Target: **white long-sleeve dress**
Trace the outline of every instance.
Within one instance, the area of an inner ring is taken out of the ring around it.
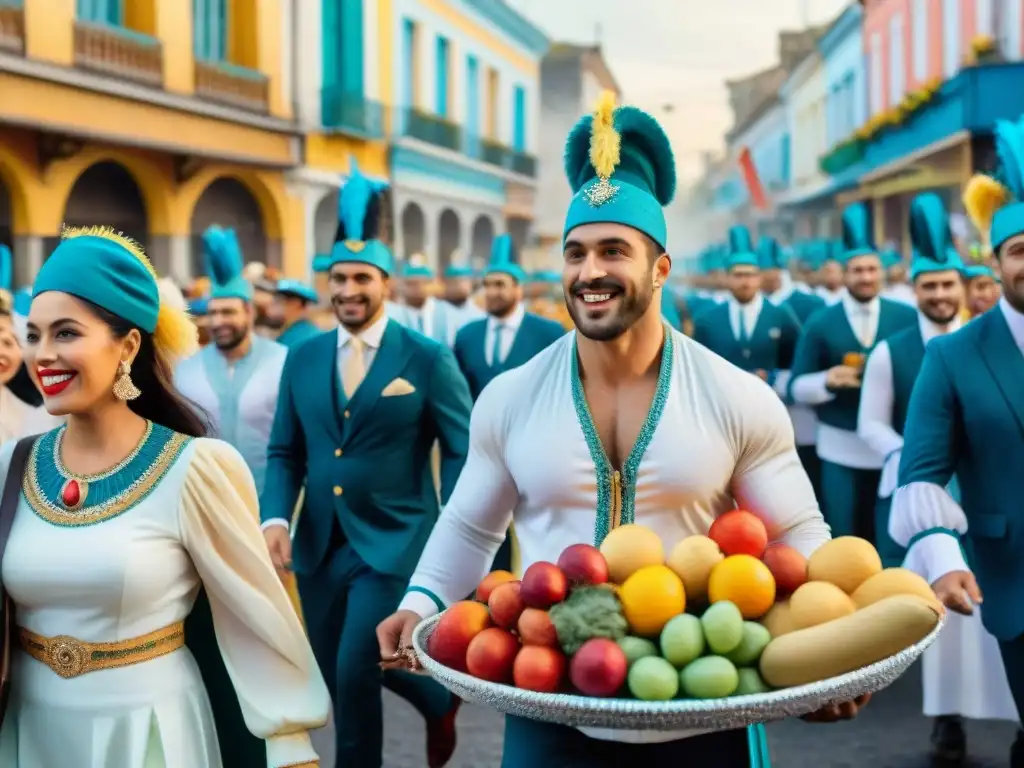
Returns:
[[[111,472],[90,478],[86,499],[77,511],[68,511],[60,502],[59,490],[66,478],[59,465],[59,429],[42,436],[33,450],[2,568],[3,581],[15,604],[18,627],[48,638],[65,635],[91,644],[132,640],[185,620],[202,584],[208,594],[220,649],[250,731],[266,741],[269,768],[297,765],[317,759],[306,731],[324,724],[330,699],[299,621],[272,566],[257,521],[257,497],[251,475],[237,451],[220,440],[188,438],[153,425],[137,450]],[[102,669],[66,679],[19,649],[13,655],[11,701],[0,734],[0,764],[6,768],[221,768],[221,758],[210,704],[194,658],[186,647],[127,667]],[[0,447],[0,477],[5,477],[14,443]]]

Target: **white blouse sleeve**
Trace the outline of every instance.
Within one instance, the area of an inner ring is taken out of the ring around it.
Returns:
[[[259,525],[258,500],[252,476],[237,450],[219,440],[197,439],[182,492],[180,511],[181,536],[208,594],[218,643],[248,728],[254,735],[267,741],[268,766],[275,768],[317,761],[307,731],[321,727],[328,718],[329,696],[301,623],[271,562]]]
[[[782,541],[808,556],[831,536],[819,508],[812,486],[796,452],[793,428],[785,407],[768,386],[755,379],[745,392],[739,393],[731,400],[735,404],[731,430],[738,455],[731,486],[733,497],[739,506],[760,516],[768,526],[770,539]]]
[[[886,341],[881,341],[868,357],[864,372],[858,416],[857,434],[875,453],[885,458],[877,495],[882,499],[891,496],[897,486],[900,455],[903,445],[903,438],[892,426],[894,399],[891,352]]]
[[[506,376],[493,382],[481,393],[471,413],[468,456],[455,487],[428,540],[409,585],[409,590],[399,606],[400,610],[411,610],[425,618],[470,594],[486,573],[504,539],[519,499],[518,489],[507,467],[504,454],[505,437],[510,419],[508,408],[514,393],[515,376]]]
[[[962,509],[944,487],[928,482],[913,482],[897,489],[893,497],[889,521],[889,534],[899,546],[909,547],[904,566],[916,572],[931,584],[951,571],[970,571],[957,538],[942,531],[954,531],[962,537],[967,531],[967,519]]]

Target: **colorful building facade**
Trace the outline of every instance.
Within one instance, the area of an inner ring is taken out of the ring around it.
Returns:
[[[475,263],[487,259],[494,235],[508,231],[520,248],[528,243],[534,215],[539,134],[540,62],[549,45],[544,35],[504,3],[485,0],[383,0],[387,13],[378,12],[390,34],[381,86],[387,102],[394,105],[385,124],[390,145],[389,161],[392,185],[396,253],[405,258],[418,254],[438,269],[454,262]]]
[[[28,283],[53,246],[63,225],[110,224],[141,241],[160,270],[183,280],[202,269],[197,238],[210,223],[236,227],[246,257],[300,273],[306,260],[302,201],[286,184],[286,171],[302,163],[302,142],[295,123],[290,69],[294,0],[2,0],[0,12],[0,239],[15,246],[17,283]]]

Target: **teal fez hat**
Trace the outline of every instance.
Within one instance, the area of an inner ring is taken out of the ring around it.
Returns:
[[[887,269],[894,267],[902,263],[903,260],[901,254],[897,251],[893,249],[887,249],[879,254],[883,267]]]
[[[434,272],[429,266],[421,264],[413,264],[407,263],[402,270],[402,276],[408,278],[415,278],[432,279],[434,276]]]
[[[314,257],[312,263],[312,270],[316,273],[323,273],[329,271],[331,264],[331,258],[330,254],[319,254]]]
[[[730,270],[736,267],[745,266],[760,268],[759,258],[748,230],[744,225],[733,225],[728,232],[728,255],[726,261],[726,268]]]
[[[194,316],[205,316],[208,312],[208,297],[199,297],[189,302],[188,307],[189,313]]]
[[[842,240],[843,250],[841,261],[844,265],[851,259],[860,256],[877,255],[877,248],[873,240],[873,228],[871,215],[869,207],[863,203],[856,203],[847,207],[842,213]]]
[[[471,267],[463,265],[449,265],[445,270],[443,274],[445,279],[468,279],[473,277],[473,270]]]
[[[519,265],[514,262],[513,251],[513,242],[511,236],[506,233],[493,238],[491,252],[491,257],[484,275],[505,274],[513,278],[519,284],[526,282],[526,273]]]
[[[542,270],[535,272],[532,276],[533,282],[548,284],[560,284],[562,280],[561,274],[559,272],[552,270]]]
[[[32,295],[33,299],[46,292],[53,291],[66,293],[94,304],[150,334],[156,330],[160,307],[160,297],[155,275],[151,266],[139,247],[128,238],[100,226],[77,230],[66,230],[59,244],[37,273]]]
[[[381,196],[388,186],[385,182],[371,180],[361,173],[354,158],[350,158],[351,172],[339,194],[338,221],[334,244],[330,257],[330,264],[345,263],[362,263],[376,267],[388,277],[394,270],[394,260],[390,250],[379,238],[383,203]]]
[[[912,246],[912,257],[910,275],[912,280],[923,274],[953,270],[961,271],[964,265],[953,243],[947,210],[940,197],[934,193],[923,193],[913,199],[910,209],[910,235]]]
[[[291,279],[279,280],[274,291],[277,293],[298,298],[311,303],[316,303],[319,298],[315,290],[311,287],[300,281]]]
[[[663,249],[667,246],[667,230],[663,208],[673,200],[676,187],[676,167],[670,142],[660,124],[650,115],[634,107],[615,107],[613,94],[609,91],[601,96],[594,115],[582,118],[571,131],[565,144],[564,169],[574,195],[565,222],[563,242],[575,227],[595,223],[613,223],[629,226],[645,234]]]
[[[992,269],[988,266],[983,264],[973,264],[964,267],[962,271],[964,277],[968,280],[972,280],[981,277],[988,277],[998,282],[999,280]]]
[[[251,301],[253,294],[253,287],[243,276],[244,265],[241,250],[234,230],[211,225],[202,235],[202,242],[207,274],[211,282],[211,288],[209,299],[239,299],[245,302]]]
[[[762,270],[783,269],[786,261],[781,246],[778,241],[773,238],[765,236],[759,240],[757,253],[760,266]]]

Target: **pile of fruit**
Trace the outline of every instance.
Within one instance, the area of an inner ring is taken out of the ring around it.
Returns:
[[[706,536],[690,536],[678,542],[667,557],[659,535],[635,523],[615,528],[598,548],[583,543],[568,547],[555,562],[535,562],[518,581],[511,572],[493,571],[480,583],[474,599],[452,605],[442,616],[429,639],[426,652],[438,662],[481,679],[546,693],[570,691],[593,697],[632,697],[650,702],[680,698],[713,699],[755,693],[824,680],[878,662],[920,641],[936,626],[943,609],[922,577],[901,568],[883,569],[877,550],[866,540],[845,536],[825,543],[808,560],[787,544],[771,543],[763,522],[751,512],[736,509],[717,518]]]

